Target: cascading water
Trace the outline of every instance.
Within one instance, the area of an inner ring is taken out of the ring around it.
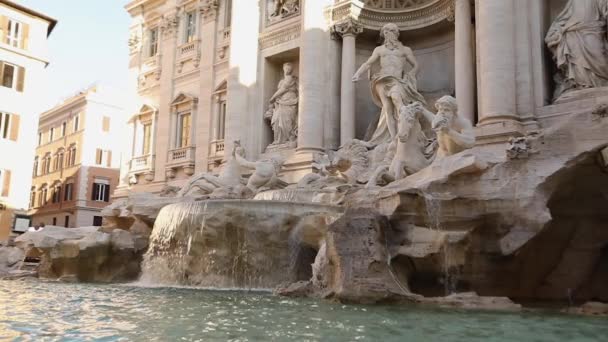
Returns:
[[[150,240],[150,247],[143,260],[141,282],[150,285],[179,285],[224,288],[243,289],[269,289],[292,279],[294,266],[291,262],[291,254],[300,246],[294,246],[292,239],[297,226],[311,218],[322,218],[313,222],[330,222],[329,218],[343,211],[338,207],[318,204],[254,200],[215,200],[202,202],[186,202],[170,205],[162,209],[157,218]],[[311,224],[301,229],[312,229],[316,224]]]
[[[424,194],[425,205],[426,209],[429,228],[444,235],[442,243],[441,253],[443,256],[443,260],[442,264],[443,268],[443,279],[444,291],[445,297],[455,292],[456,292],[457,282],[457,275],[451,267],[452,261],[449,244],[449,233],[443,230],[441,222],[441,214],[442,207],[441,200],[436,198],[429,194]]]

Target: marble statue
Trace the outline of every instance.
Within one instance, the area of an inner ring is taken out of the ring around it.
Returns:
[[[397,137],[393,141],[389,150],[394,149],[394,155],[389,165],[382,165],[377,168],[370,178],[367,186],[372,187],[377,185],[381,182],[388,183],[405,178],[406,176],[414,174],[430,165],[433,160],[435,145],[433,139],[429,139],[423,128],[430,125],[434,119],[434,115],[428,111],[419,109],[424,108],[419,102],[415,103],[401,107],[399,112],[398,129]]]
[[[545,40],[554,57],[557,67],[555,99],[568,91],[608,86],[608,65],[606,28],[608,17],[608,0],[569,0],[564,10],[560,13],[551,26],[546,36]]]
[[[285,186],[284,182],[279,179],[279,174],[283,165],[285,160],[280,157],[275,157],[252,162],[244,158],[244,149],[237,140],[235,141],[232,153],[233,158],[237,162],[239,166],[246,169],[253,170],[253,174],[249,178],[246,186],[255,194],[256,194],[262,190],[276,188]]]
[[[274,135],[274,140],[270,146],[275,146],[287,144],[291,148],[296,147],[297,135],[298,107],[298,78],[293,73],[293,63],[286,63],[283,65],[284,77],[278,84],[278,89],[269,101],[270,105],[264,117],[270,122]]]
[[[436,160],[461,152],[474,146],[476,141],[475,135],[472,124],[466,119],[458,115],[458,111],[457,100],[451,96],[445,96],[436,101],[435,107],[438,111],[432,122],[432,128],[435,132],[437,136],[438,149],[437,151]],[[433,114],[420,104],[415,104],[416,108],[421,112],[425,113],[428,116]]]
[[[270,12],[269,16],[270,20],[275,20],[279,18],[284,18],[299,12],[299,0],[274,0],[269,8],[269,12]]]
[[[380,71],[371,76],[371,90],[374,102],[382,109],[376,130],[370,141],[375,145],[392,140],[397,134],[397,120],[401,107],[413,102],[425,103],[423,96],[417,91],[417,74],[419,69],[418,64],[411,49],[403,45],[399,40],[399,30],[396,24],[389,23],[382,28],[381,35],[384,39],[384,43],[375,49],[371,57],[360,68],[353,77],[353,82],[357,82],[363,74],[371,69],[379,61]]]

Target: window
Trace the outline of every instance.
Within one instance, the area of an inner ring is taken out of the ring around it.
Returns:
[[[36,193],[35,188],[32,188],[30,193],[29,206],[30,210],[32,208],[34,208],[35,204]]]
[[[65,228],[69,228],[69,215],[66,215],[64,221],[64,226]]]
[[[55,168],[56,170],[63,169],[64,161],[64,155],[65,153],[63,149],[60,149],[57,153],[56,160],[56,164]]]
[[[18,137],[19,130],[20,116],[18,115],[0,112],[0,139],[8,139],[13,141],[17,141]]]
[[[33,168],[32,176],[35,177],[38,175],[39,159],[38,157],[35,157],[34,161]]]
[[[190,12],[186,13],[185,17],[184,38],[184,43],[189,43],[195,40],[196,36],[196,16],[195,11]]]
[[[61,202],[61,187],[62,186],[58,185],[52,188],[52,203],[57,203]]]
[[[99,149],[96,149],[96,165],[101,165],[103,161],[103,150]]]
[[[39,132],[38,135],[38,146],[42,145],[42,132]]]
[[[190,113],[184,114],[179,115],[179,120],[178,135],[179,139],[177,147],[186,147],[191,145],[191,114]]]
[[[46,186],[45,186],[40,190],[39,199],[39,206],[43,206],[46,205],[47,201],[47,196],[48,192]]]
[[[72,201],[73,195],[73,183],[68,183],[66,184],[65,185],[64,192],[64,196],[63,200],[66,201]]]
[[[93,188],[92,195],[91,199],[94,201],[103,202],[109,202],[110,185],[108,180],[102,179],[95,179],[95,181],[93,184]]]
[[[94,216],[93,219],[93,226],[98,227],[102,226],[103,220],[102,216]]]
[[[104,116],[102,119],[102,131],[105,132],[109,132],[110,130],[110,117]]]
[[[20,92],[24,91],[23,90],[24,81],[25,73],[25,68],[21,67],[15,65],[0,61],[0,85],[4,87],[15,89]]]
[[[52,225],[55,226],[57,225],[57,218],[55,217],[53,217],[52,221]]]
[[[143,138],[142,155],[146,155],[150,154],[151,131],[151,124],[144,124],[143,127]]]
[[[46,155],[43,161],[43,174],[49,174],[50,172],[51,162],[51,158],[50,153]]]
[[[73,132],[77,132],[79,129],[79,115],[76,115],[73,120]]]
[[[23,24],[17,21],[10,19],[8,21],[8,27],[6,39],[5,43],[6,43],[14,47],[20,47],[20,45],[22,34],[23,28]]]
[[[11,175],[11,171],[9,170],[3,169],[1,170],[0,171],[0,196],[4,197],[8,197],[10,193]]]
[[[158,28],[155,28],[148,30],[148,40],[147,53],[148,51],[147,57],[149,57],[156,56],[158,52],[158,40],[159,32]]]
[[[61,135],[62,137],[66,136],[67,124],[68,123],[64,122],[62,124],[61,131]]]
[[[218,135],[217,139],[222,141],[225,137],[225,123],[227,106],[227,102],[225,100],[220,102],[219,106],[219,110],[218,127]]]
[[[71,146],[68,150],[68,154],[66,160],[66,167],[74,166],[75,165],[76,157],[76,152],[77,150],[75,146]]]
[[[52,142],[54,139],[54,128],[51,128],[49,134],[49,142]]]

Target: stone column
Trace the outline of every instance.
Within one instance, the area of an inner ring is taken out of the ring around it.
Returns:
[[[200,40],[197,46],[199,50],[193,64],[199,67],[199,79],[200,85],[199,92],[200,96],[196,111],[192,111],[196,118],[193,117],[192,127],[195,127],[195,133],[192,137],[193,145],[195,145],[195,173],[207,172],[208,166],[209,149],[211,138],[211,125],[213,113],[213,96],[215,79],[214,69],[216,49],[218,4],[213,1],[203,1],[199,3],[200,17],[199,15],[198,35]]]
[[[320,63],[326,59],[326,24],[324,16],[324,11],[327,1],[323,0],[316,0],[303,2],[302,14],[303,20],[300,55],[300,87],[298,137],[298,152],[314,152],[323,150],[323,140],[325,109],[324,102],[327,96],[325,92],[326,86],[326,76]]]
[[[516,58],[514,42],[515,36],[514,4],[513,0],[477,0],[476,4],[478,12],[477,19],[477,35],[479,66],[479,121],[480,125],[499,123],[510,120],[517,120],[516,103],[516,82],[515,78],[516,70]],[[499,134],[504,132],[494,132]]]
[[[466,118],[473,124],[475,124],[475,67],[472,16],[472,9],[471,0],[455,0],[455,78],[456,94],[460,115]]]
[[[334,31],[342,36],[342,42],[341,91],[340,141],[340,144],[343,145],[351,140],[355,138],[356,128],[356,119],[355,112],[356,94],[355,83],[351,80],[356,70],[356,36],[364,30],[361,25],[351,18],[342,22],[335,25]]]

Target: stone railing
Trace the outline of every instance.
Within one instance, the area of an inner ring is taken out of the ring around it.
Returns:
[[[168,151],[168,164],[172,165],[184,163],[192,163],[195,158],[195,147],[185,147],[181,148],[178,148]]]
[[[211,151],[210,151],[212,156],[223,156],[225,152],[225,147],[224,140],[215,140],[211,142]]]
[[[153,156],[151,155],[146,155],[142,156],[138,156],[131,159],[130,166],[130,172],[135,172],[146,171],[152,168],[153,161]]]
[[[231,33],[231,29],[232,28],[228,27],[220,31],[220,39],[222,43],[226,43],[226,44],[230,42]]]
[[[181,59],[186,58],[190,56],[195,54],[198,51],[199,47],[199,41],[197,40],[191,41],[193,42],[183,44],[178,47],[178,58]]]

